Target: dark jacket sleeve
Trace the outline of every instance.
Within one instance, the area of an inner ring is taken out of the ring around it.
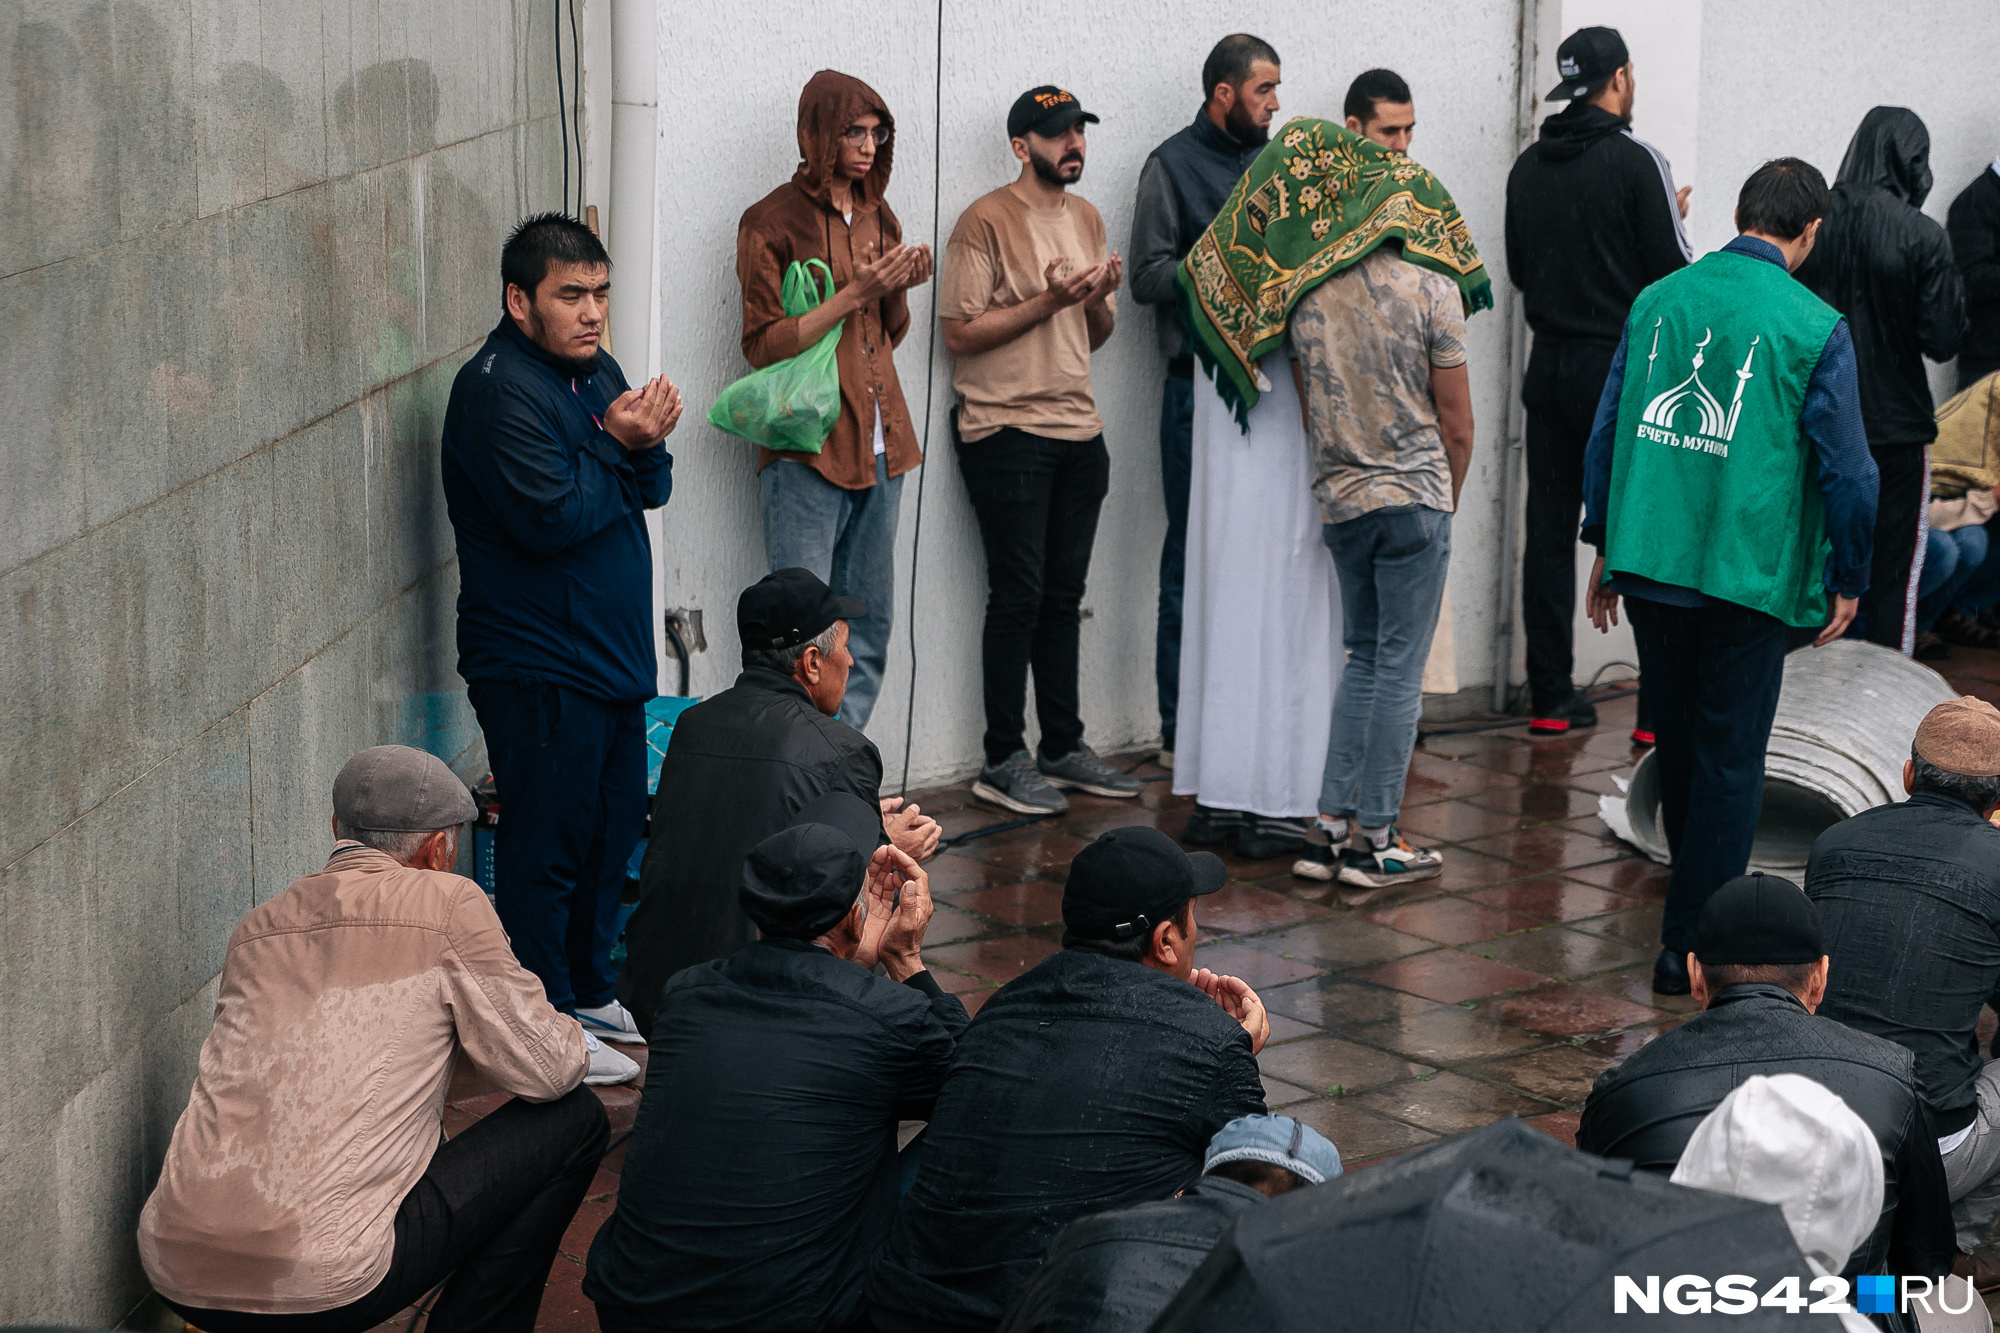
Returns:
[[[1920,236],[1912,246],[1910,258],[1918,319],[1917,340],[1924,355],[1935,362],[1947,361],[1957,355],[1967,327],[1963,281],[1954,262],[1951,244],[1944,230],[1925,217]]]
[[[1228,1042],[1219,1055],[1217,1067],[1206,1096],[1196,1105],[1194,1130],[1202,1146],[1230,1121],[1246,1115],[1267,1113],[1261,1074],[1255,1058],[1251,1053],[1248,1033]]]
[[[1675,197],[1667,188],[1667,180],[1651,149],[1634,143],[1639,153],[1630,155],[1632,177],[1629,189],[1629,213],[1637,240],[1644,283],[1649,285],[1685,267],[1690,261],[1679,220]]]
[[[663,507],[668,501],[672,492],[672,455],[668,453],[663,441],[651,448],[627,454],[638,486],[641,503],[648,509]]]
[[[1599,402],[1586,448],[1584,464],[1584,516],[1581,540],[1602,552],[1604,548],[1616,425],[1627,351],[1627,336],[1621,334]]]
[[[1980,191],[1970,188],[1955,200],[1949,211],[1947,228],[1950,245],[1968,301],[1979,304],[2000,303],[2000,218],[1980,209]]]
[[[1815,447],[1827,531],[1832,547],[1825,576],[1825,586],[1840,596],[1858,597],[1868,588],[1880,473],[1869,450],[1862,414],[1856,352],[1846,319],[1837,322],[1809,381],[1800,423]]]
[[[842,758],[831,773],[826,790],[830,792],[849,792],[873,806],[879,805],[882,767],[879,751],[872,743],[863,740]]]
[[[1913,1099],[1913,1123],[1902,1139],[1896,1155],[1898,1201],[1890,1238],[1889,1265],[1893,1273],[1939,1277],[1950,1272],[1958,1253],[1946,1177],[1930,1116],[1919,1100]]]
[[[1180,212],[1174,187],[1166,165],[1157,157],[1150,157],[1142,168],[1137,188],[1131,244],[1129,285],[1134,299],[1144,305],[1170,304],[1174,298],[1176,268],[1195,238],[1182,239],[1179,233]]]
[[[954,1052],[956,1040],[970,1021],[959,998],[944,993],[927,970],[907,980],[904,984],[928,997],[929,1005],[923,1017],[905,1028],[911,1040],[910,1064],[897,1096],[895,1111],[900,1120],[929,1120]]]
[[[572,547],[643,506],[641,494],[628,486],[616,468],[599,459],[587,445],[573,456],[563,442],[559,425],[531,389],[502,382],[470,403],[466,434],[482,444],[486,455],[484,466],[467,466],[465,475],[511,538],[534,553],[548,555]],[[662,462],[665,458],[664,446],[656,446]]]

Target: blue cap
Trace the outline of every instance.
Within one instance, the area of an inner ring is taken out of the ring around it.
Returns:
[[[1316,1186],[1344,1172],[1336,1146],[1314,1130],[1287,1116],[1254,1113],[1234,1119],[1214,1135],[1207,1148],[1203,1167],[1204,1173],[1230,1162],[1249,1160],[1280,1166]]]

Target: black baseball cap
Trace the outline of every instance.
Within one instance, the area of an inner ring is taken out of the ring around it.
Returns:
[[[1562,80],[1546,97],[1546,101],[1564,101],[1587,96],[1631,60],[1621,34],[1614,28],[1594,26],[1580,29],[1565,39],[1558,48],[1557,61]]]
[[[1159,924],[1172,919],[1191,898],[1215,893],[1226,884],[1226,872],[1219,858],[1209,852],[1185,852],[1168,836],[1151,826],[1128,826],[1105,832],[1072,859],[1062,901],[1062,916],[1067,932],[1082,939],[1123,940],[1147,934]]]
[[[1025,92],[1013,103],[1006,120],[1009,139],[1021,137],[1030,131],[1047,138],[1063,132],[1077,122],[1100,123],[1099,117],[1084,110],[1072,93],[1052,85],[1042,85]]]
[[[814,940],[846,916],[862,890],[869,862],[883,835],[879,809],[849,792],[834,792],[821,795],[800,810],[789,826],[758,843],[745,858],[738,895],[741,908],[766,936]]]
[[[1709,897],[1697,920],[1695,956],[1704,964],[1769,965],[1817,962],[1825,953],[1820,922],[1815,905],[1794,882],[1781,876],[1753,873],[1728,880]]]
[[[739,595],[737,621],[742,648],[753,650],[784,649],[807,643],[838,620],[855,620],[868,616],[868,606],[857,598],[836,596],[817,576],[805,569],[796,567],[774,571]]]

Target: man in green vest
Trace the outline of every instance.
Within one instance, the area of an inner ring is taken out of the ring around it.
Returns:
[[[1619,598],[1625,596],[1656,731],[1662,823],[1674,859],[1652,989],[1660,994],[1687,994],[1696,920],[1710,893],[1745,870],[1760,809],[1765,755],[1791,629],[1819,629],[1815,647],[1844,634],[1867,587],[1878,479],[1862,425],[1854,346],[1845,320],[1790,276],[1813,247],[1829,194],[1822,174],[1808,163],[1785,157],[1764,164],[1746,182],[1738,198],[1735,241],[1642,291],[1632,309],[1597,410],[1585,461],[1585,540],[1600,550],[1590,581],[1589,615],[1601,631],[1616,623]]]

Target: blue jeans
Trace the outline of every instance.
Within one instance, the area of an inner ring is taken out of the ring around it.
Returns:
[[[492,771],[505,814],[495,838],[495,906],[519,962],[543,982],[549,1004],[566,1012],[603,1006],[614,997],[615,973],[610,964],[628,857],[644,832],[647,813],[645,716],[641,703],[610,703],[549,682],[470,681],[468,695],[486,740]]]
[[[1451,515],[1425,506],[1376,511],[1342,523],[1323,525],[1323,539],[1331,552],[1341,590],[1347,663],[1336,693],[1319,809],[1325,815],[1357,818],[1362,827],[1377,828],[1395,823],[1398,816],[1422,707],[1422,676],[1438,617],[1449,559]]]
[[[868,615],[850,623],[849,648],[854,660],[839,717],[858,729],[864,729],[880,692],[893,624],[894,550],[903,478],[888,478],[885,455],[876,456],[876,485],[852,491],[833,485],[804,463],[781,458],[762,470],[759,479],[767,555],[772,570],[802,566],[826,582],[837,595],[857,597],[868,605]]]
[[[1168,524],[1160,555],[1156,647],[1156,681],[1164,749],[1173,750],[1176,730],[1188,518],[1192,467],[1191,446],[1194,382],[1192,377],[1169,374],[1164,382],[1159,433],[1162,482]]]
[[[1929,630],[1946,610],[1970,616],[2000,601],[2000,548],[1984,525],[1973,525],[1944,532],[1930,531],[1920,581],[1916,623],[1918,630]]]

